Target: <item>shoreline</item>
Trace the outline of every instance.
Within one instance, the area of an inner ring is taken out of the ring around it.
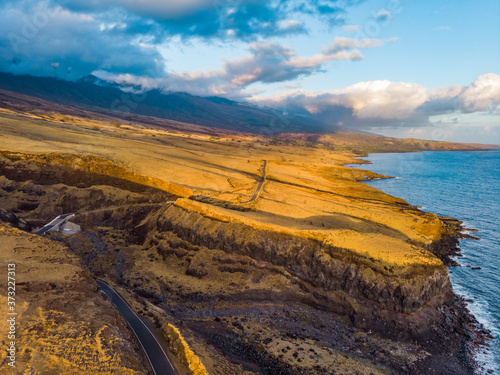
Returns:
[[[483,364],[479,363],[478,358],[479,352],[489,350],[490,347],[489,342],[494,339],[489,329],[479,322],[477,317],[470,310],[469,305],[473,301],[458,293],[453,288],[451,283],[453,296],[454,305],[460,314],[460,321],[465,330],[463,336],[465,340],[463,345],[468,363],[474,370],[474,375],[478,370],[483,374],[493,374],[492,370],[485,369]],[[435,250],[428,249],[441,260],[446,267],[449,273],[456,267],[463,267],[456,260],[457,257],[462,257],[462,250],[459,244],[460,240],[465,239],[480,240],[480,238],[469,234],[479,232],[478,229],[466,228],[462,220],[447,216],[437,215],[441,221],[451,229],[451,233],[445,233],[444,242],[446,246],[437,245]],[[496,148],[488,148],[472,150],[425,150],[413,152],[376,152],[361,156],[359,158],[369,157],[373,154],[401,154],[431,152],[463,152],[496,151],[500,150],[500,145]],[[353,164],[345,164],[346,167],[356,168],[362,165],[371,165],[376,164],[372,161],[363,159],[358,159],[366,162]],[[392,179],[396,179],[400,177],[384,176],[385,177],[369,178],[357,181],[367,183],[375,180]],[[471,269],[482,269],[479,267],[474,267]],[[414,208],[419,209],[422,207],[413,206]]]
[[[267,360],[256,354],[249,358],[254,365],[301,370],[314,365],[326,369],[321,373],[344,372],[352,366],[370,365],[400,374],[413,373],[426,374],[429,367],[440,373],[471,374],[473,366],[468,357],[465,343],[468,330],[464,322],[466,318],[451,290],[448,272],[442,261],[427,251],[426,246],[438,239],[443,224],[436,215],[419,212],[404,201],[354,181],[367,175],[377,178],[381,175],[339,166],[344,161],[353,161],[352,154],[299,144],[271,144],[266,140],[244,139],[245,148],[236,139],[212,140],[208,137],[195,139],[181,138],[166,132],[99,124],[101,130],[69,124],[30,123],[29,134],[40,136],[35,141],[15,132],[17,128],[7,121],[5,134],[12,137],[12,153],[4,155],[6,203],[34,226],[63,212],[81,211],[78,224],[85,230],[65,243],[90,271],[110,275],[142,300],[157,304],[168,300],[170,305],[166,312],[182,318],[183,330],[204,353],[208,349],[216,351],[239,345],[267,353]],[[234,208],[253,192],[260,175],[262,159],[269,160],[269,178],[265,182],[263,198],[255,201],[247,211]],[[295,346],[325,354],[301,357],[301,364],[287,347]],[[223,361],[243,363],[246,357],[240,352],[224,357]],[[243,307],[234,317],[218,316],[222,310]],[[81,149],[70,148],[79,139],[93,142]],[[345,358],[340,367],[325,347]],[[224,333],[219,340],[202,343],[222,328]],[[442,252],[450,251],[455,241],[442,241]],[[61,143],[39,146],[40,140],[54,138]],[[107,148],[96,148],[94,139],[106,141]],[[197,190],[202,200],[182,199],[192,195]],[[267,307],[272,304],[285,307],[276,313]],[[265,338],[261,336],[271,326],[274,335]],[[246,315],[244,331],[237,315]],[[124,236],[124,230],[131,234],[127,241],[117,241]],[[189,188],[173,190],[174,182]],[[267,320],[250,320],[262,313]],[[316,326],[326,326],[320,337]],[[186,165],[197,173],[185,173]],[[148,274],[147,279],[137,278],[138,274]],[[197,314],[183,316],[187,309]],[[110,244],[110,249],[102,251],[103,244]],[[287,325],[276,326],[277,318]],[[208,316],[218,320],[204,320]]]
[[[457,293],[453,290],[456,302],[459,309],[462,314],[463,322],[469,330],[470,335],[466,344],[467,348],[470,352],[470,362],[475,370],[487,371],[481,365],[476,358],[479,351],[490,348],[488,342],[494,339],[489,329],[479,322],[476,316],[470,311],[469,306],[470,301],[464,296]],[[443,253],[443,261],[449,272],[453,268],[462,266],[456,262],[454,258],[462,256],[462,250],[459,245],[459,239],[470,239],[479,240],[479,237],[468,236],[463,234],[464,231],[479,231],[476,229],[468,229],[463,225],[463,221],[453,218],[440,216],[440,219],[444,220],[452,226],[454,231],[450,236],[456,243],[448,253]]]

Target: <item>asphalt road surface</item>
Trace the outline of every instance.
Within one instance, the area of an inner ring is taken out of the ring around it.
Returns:
[[[156,375],[178,375],[177,371],[176,371],[162,348],[152,333],[142,320],[135,314],[119,294],[102,280],[96,280],[101,289],[114,305],[127,322],[134,332],[145,352]]]
[[[244,202],[240,202],[243,203],[249,203],[255,200],[259,195],[261,191],[263,185],[265,181],[266,172],[266,168],[267,162],[265,159],[263,162],[262,170],[262,174],[258,184],[255,191],[250,199]]]

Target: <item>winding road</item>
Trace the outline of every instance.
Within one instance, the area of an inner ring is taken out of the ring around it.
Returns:
[[[143,321],[136,315],[121,296],[112,288],[102,280],[96,279],[97,282],[102,291],[110,300],[127,322],[134,332],[146,354],[155,374],[156,375],[178,375],[178,373],[172,365],[165,352],[153,334]]]
[[[266,172],[267,160],[263,160],[262,173],[261,177],[255,191],[249,200],[240,203],[249,203],[255,200],[259,195],[261,193],[262,187],[265,181]]]

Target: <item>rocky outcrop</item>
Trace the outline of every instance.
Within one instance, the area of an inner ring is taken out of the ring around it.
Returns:
[[[258,261],[268,262],[294,278],[314,295],[322,308],[346,314],[357,325],[379,327],[382,331],[387,324],[391,324],[412,336],[425,336],[430,324],[442,319],[437,311],[438,307],[449,302],[452,297],[449,279],[444,265],[437,267],[413,266],[400,273],[397,269],[385,269],[374,261],[346,249],[336,248],[313,240],[287,234],[256,229],[244,224],[218,221],[176,206],[172,206],[159,212],[143,229],[164,232],[172,232],[189,243],[211,249],[222,250],[227,253],[247,256]],[[203,267],[196,267],[196,259],[192,259],[189,270],[195,277],[204,277]]]
[[[445,265],[450,266],[454,266],[459,265],[452,258],[460,253],[459,243],[459,239],[464,237],[461,233],[464,229],[462,225],[463,223],[457,219],[446,217],[440,217],[441,221],[443,222],[444,230],[439,239],[427,246],[428,250],[442,260]],[[470,236],[468,238],[478,239],[478,238]]]
[[[282,267],[291,274],[305,281],[328,291],[342,291],[355,298],[365,299],[378,303],[381,308],[407,313],[415,312],[437,296],[444,294],[451,289],[445,267],[428,268],[415,266],[404,274],[399,274],[396,270],[381,272],[373,261],[351,251],[322,244],[320,242],[287,234],[258,230],[239,223],[227,223],[213,220],[194,212],[190,212],[178,207],[172,206],[165,210],[158,220],[157,229],[161,231],[171,231],[192,243],[214,249],[221,249],[228,253],[235,253],[271,263]]]
[[[102,157],[88,155],[60,154],[30,154],[1,151],[0,156],[0,174],[12,180],[21,181],[30,180],[43,185],[62,183],[83,188],[98,185],[108,185],[135,192],[167,192],[174,195],[190,197],[193,191],[185,187],[158,179],[142,175]]]
[[[170,351],[178,358],[185,368],[188,375],[209,375],[205,367],[201,362],[201,361],[189,347],[188,345],[177,328],[171,324],[165,323],[161,328],[162,334],[168,344]]]
[[[0,221],[7,222],[5,223],[10,223],[12,226],[25,231],[29,231],[31,230],[31,226],[24,220],[20,218],[11,211],[1,208],[0,209]]]

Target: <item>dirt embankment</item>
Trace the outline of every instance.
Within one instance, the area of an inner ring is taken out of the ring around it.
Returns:
[[[188,375],[208,375],[208,372],[197,356],[193,353],[177,328],[170,324],[166,323],[161,328],[162,333],[169,345],[169,348],[173,354],[180,358],[181,362],[187,370]]]

